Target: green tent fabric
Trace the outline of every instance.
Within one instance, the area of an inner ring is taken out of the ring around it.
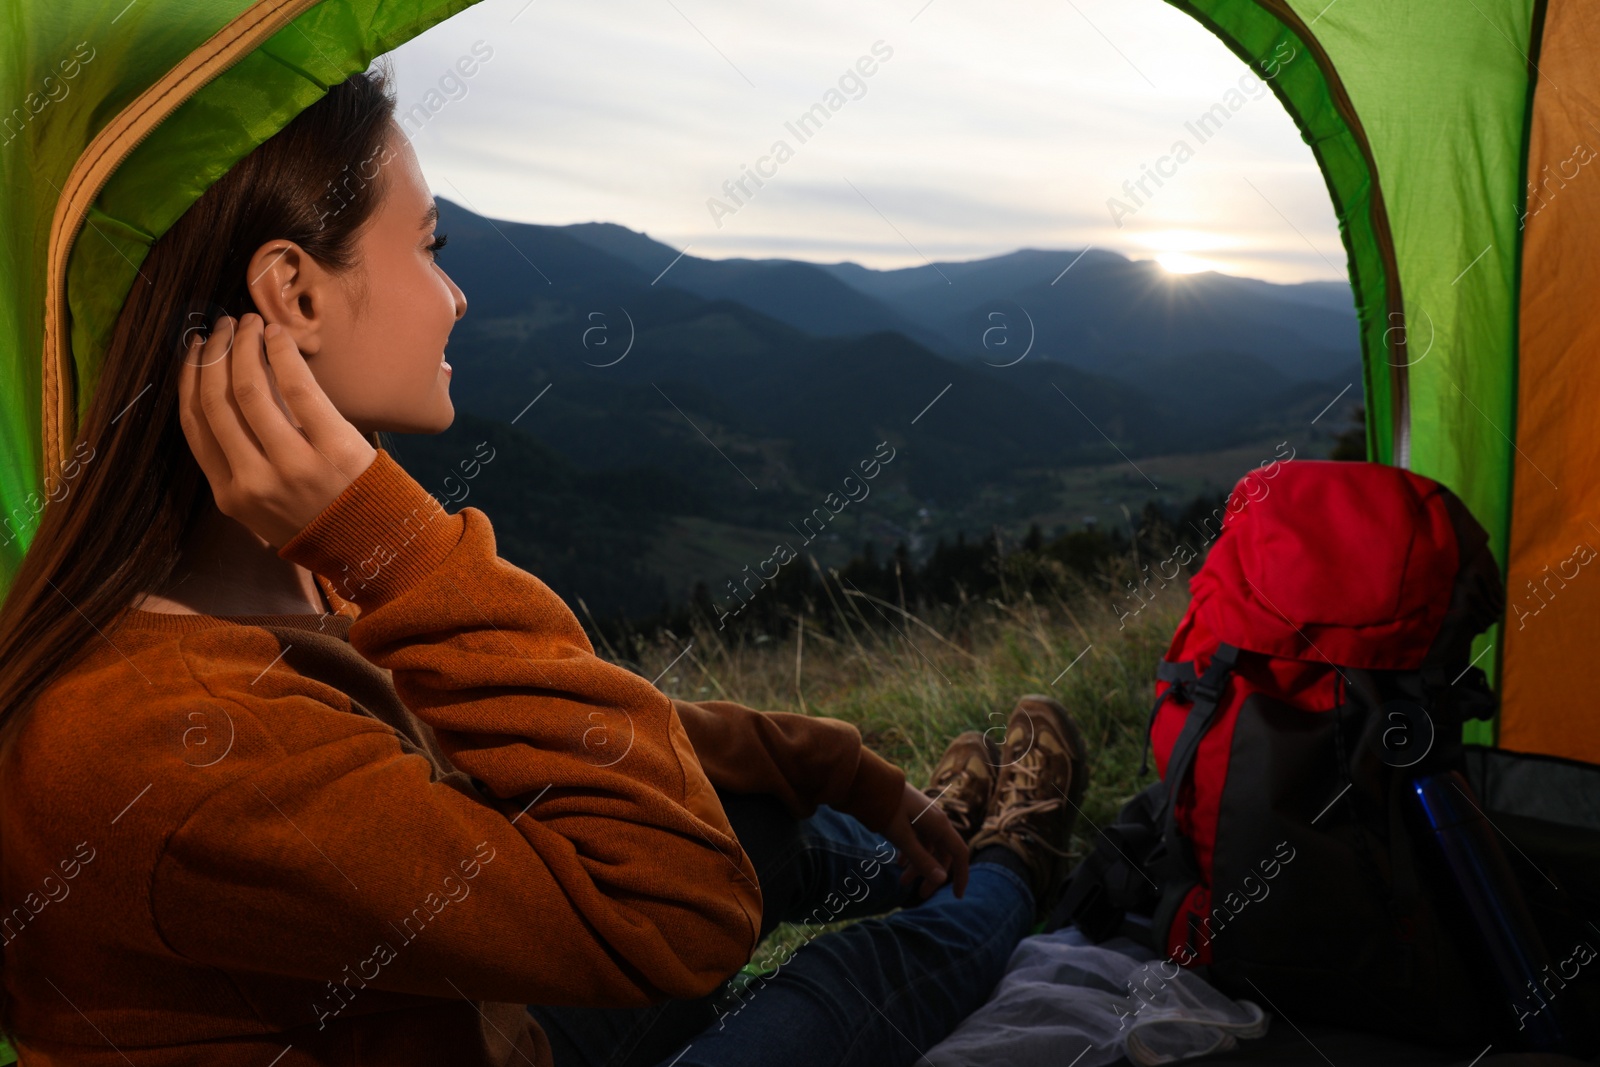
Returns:
[[[1414,470],[1452,486],[1491,532],[1493,550],[1504,565],[1509,532],[1511,444],[1495,427],[1512,425],[1515,359],[1514,307],[1515,231],[1523,121],[1530,89],[1524,57],[1510,42],[1529,39],[1530,2],[1480,4],[1484,18],[1450,5],[1376,4],[1360,0],[1241,3],[1236,0],[1170,1],[1205,24],[1252,66],[1266,71],[1274,56],[1293,55],[1271,83],[1317,157],[1334,202],[1349,260],[1363,347],[1370,458]],[[1498,643],[1498,627],[1479,638],[1476,654]],[[1480,662],[1494,679],[1499,659],[1487,655]],[[1468,738],[1492,743],[1492,733],[1479,727]]]
[[[1585,508],[1600,496],[1600,438],[1581,401],[1600,390],[1593,352],[1600,336],[1582,280],[1600,266],[1600,192],[1583,185],[1581,166],[1600,153],[1600,82],[1590,59],[1600,42],[1600,13],[1576,0],[1472,0],[1467,4],[1384,4],[1371,0],[1167,0],[1205,25],[1245,62],[1265,73],[1322,169],[1338,217],[1359,317],[1370,457],[1435,478],[1457,491],[1487,529],[1508,583],[1507,618],[1479,639],[1473,651],[1502,694],[1498,721],[1468,726],[1465,740],[1528,756],[1561,760],[1592,770],[1600,761],[1600,715],[1592,710],[1581,671],[1600,616],[1600,582],[1577,580],[1600,544],[1600,523]],[[1600,823],[1600,814],[1578,804],[1586,824]]]
[[[341,80],[475,0],[195,0],[177,4],[150,0],[18,0],[0,14],[6,40],[27,44],[0,52],[0,101],[16,103],[0,117],[0,273],[8,281],[0,305],[0,508],[0,589],[8,585],[28,545],[45,498],[61,491],[44,479],[62,457],[47,455],[42,408],[51,229],[72,176],[96,138],[133,107],[169,113],[131,149],[92,197],[85,217],[64,220],[66,330],[71,343],[69,400],[74,418],[88,407],[112,325],[152,243],[223,173]],[[184,64],[194,68],[186,79],[154,102],[140,96]]]

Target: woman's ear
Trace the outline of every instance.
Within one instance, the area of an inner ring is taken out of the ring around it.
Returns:
[[[266,323],[276,323],[286,330],[304,356],[309,357],[319,352],[324,342],[331,297],[337,294],[331,286],[332,276],[298,245],[285,239],[275,239],[259,246],[247,265],[247,289],[256,308]]]

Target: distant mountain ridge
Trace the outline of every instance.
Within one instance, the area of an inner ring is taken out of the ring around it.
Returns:
[[[612,223],[546,226],[487,219],[440,197],[440,228],[451,238],[439,261],[468,296],[469,309],[449,341],[457,424],[442,435],[406,437],[395,455],[438,480],[487,437],[506,454],[473,483],[471,503],[491,504],[505,558],[533,569],[565,598],[584,597],[594,610],[645,613],[688,595],[689,586],[762,559],[880,441],[899,450],[863,505],[808,550],[846,555],[864,540],[925,552],[937,537],[1039,521],[1073,521],[1152,498],[1185,503],[1199,485],[1225,488],[1244,471],[1197,460],[1183,483],[1147,477],[1143,456],[1205,455],[1336,431],[1361,394],[1356,351],[1314,347],[1304,334],[1332,338],[1353,323],[1327,285],[1285,286],[1219,275],[1170,278],[1114,253],[1025,250],[987,260],[885,271],[784,260],[702,260]],[[1089,490],[1081,471],[1105,468]]]
[[[1017,319],[1005,325],[1014,334],[1028,325],[1040,358],[1135,381],[1147,378],[1149,361],[1224,349],[1255,356],[1291,380],[1318,380],[1360,358],[1358,330],[1350,287],[1342,282],[1275,283],[1208,272],[1175,277],[1153,262],[1135,260],[1109,250],[1023,250],[984,259],[878,271],[852,263],[817,264],[787,259],[705,259],[686,255],[646,235],[612,223],[580,223],[557,228],[654,276],[664,270],[675,285],[709,299],[729,298],[818,336],[847,336],[883,329],[899,332],[950,358],[1000,362],[983,341],[999,314]],[[839,281],[844,287],[827,285],[821,274]]]

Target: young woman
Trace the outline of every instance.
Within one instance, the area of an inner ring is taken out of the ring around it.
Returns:
[[[957,739],[924,793],[840,720],[669,699],[640,677],[597,658],[571,611],[537,578],[498,558],[488,516],[472,507],[450,515],[382,449],[378,432],[439,433],[453,420],[445,342],[468,302],[437,262],[437,212],[379,73],[345,80],[226,173],[155,243],[121,312],[77,441],[87,459],[43,520],[0,612],[0,933],[5,1024],[26,1064],[712,1064],[911,1063],[987,997],[1015,943],[1050,902],[1085,776],[1082,742],[1063,708],[1042,696],[1019,700],[1000,750],[973,733]],[[735,997],[724,984],[779,921],[820,923],[896,910],[811,943],[759,988]]]

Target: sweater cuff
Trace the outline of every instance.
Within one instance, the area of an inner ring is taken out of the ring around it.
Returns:
[[[279,550],[278,555],[325,578],[339,596],[368,612],[400,596],[438,566],[460,541],[466,522],[461,515],[447,513],[437,499],[420,486],[384,449],[378,449],[372,463],[328,506]]]
[[[860,757],[850,791],[839,807],[852,815],[867,828],[877,833],[883,833],[900,809],[905,791],[906,778],[904,770],[863,745],[860,750]]]

